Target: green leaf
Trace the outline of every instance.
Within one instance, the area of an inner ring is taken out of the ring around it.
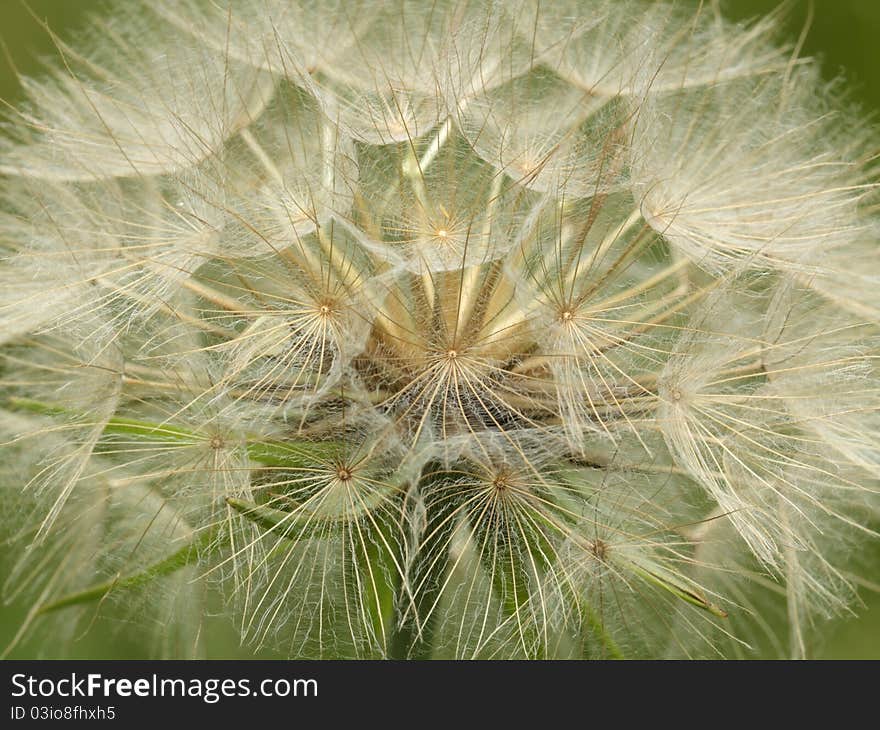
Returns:
[[[193,563],[207,550],[211,550],[216,544],[216,531],[207,530],[172,554],[138,572],[125,576],[117,576],[111,579],[45,604],[39,607],[35,615],[45,615],[72,606],[85,604],[102,599],[112,591],[136,588],[148,584],[157,579],[171,574]]]
[[[394,527],[383,520],[377,520],[358,529],[354,560],[346,563],[346,569],[351,573],[350,577],[359,590],[362,608],[375,636],[387,651],[393,631],[393,624],[395,613],[395,599],[401,587],[400,566],[403,558],[399,543],[394,537]]]
[[[546,651],[547,639],[532,615],[532,599],[533,593],[554,561],[556,553],[544,531],[544,520],[535,525],[536,514],[531,513],[526,517],[516,513],[514,506],[493,517],[491,523],[474,530],[480,549],[480,555],[484,570],[490,575],[495,593],[502,603],[504,614],[515,622],[522,646],[528,655],[537,650],[540,656]],[[548,524],[547,529],[554,529]]]
[[[342,452],[342,445],[336,442],[278,441],[244,436],[245,446],[250,459],[266,466],[300,469],[331,461]],[[182,446],[194,446],[211,440],[209,436],[181,426],[115,416],[108,419],[104,429],[104,435],[128,436],[150,442],[156,442]],[[51,416],[73,416],[78,415],[63,407],[29,399],[14,397],[6,400],[3,405],[11,410],[23,411]]]
[[[441,500],[427,505],[426,523],[424,532],[425,540],[420,546],[411,570],[411,590],[399,590],[396,602],[402,619],[395,625],[389,650],[389,657],[395,659],[431,659],[434,647],[434,639],[439,618],[438,604],[449,567],[448,549],[455,527],[455,506],[451,500]],[[448,476],[435,464],[428,464],[419,488],[425,493],[430,493],[432,483],[443,482]]]
[[[586,629],[598,639],[605,649],[607,656],[606,658],[618,660],[625,660],[626,656],[609,633],[604,623],[591,606],[581,603],[581,607],[584,612],[584,619],[587,625]]]

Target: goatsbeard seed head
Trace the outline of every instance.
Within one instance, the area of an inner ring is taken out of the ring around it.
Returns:
[[[186,1],[127,7],[65,53],[65,67],[25,83],[28,99],[10,118],[0,152],[3,187],[0,215],[0,462],[5,538],[19,547],[4,588],[37,596],[30,623],[108,596],[152,614],[175,654],[201,651],[203,604],[217,588],[246,640],[288,656],[585,657],[735,656],[764,647],[771,626],[785,655],[805,656],[816,618],[844,609],[852,597],[852,543],[875,539],[880,488],[880,284],[875,168],[870,133],[821,80],[814,63],[775,43],[775,18],[741,26],[665,3],[390,1],[215,3]]]

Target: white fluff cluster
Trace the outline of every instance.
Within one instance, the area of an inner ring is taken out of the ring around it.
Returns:
[[[201,651],[203,617],[218,585],[246,640],[288,656],[583,657],[805,655],[816,619],[844,608],[853,596],[856,541],[876,539],[880,485],[880,267],[875,169],[868,136],[809,62],[775,42],[774,19],[736,27],[710,10],[636,1],[348,0],[181,1],[135,4],[94,25],[76,49],[59,43],[64,66],[44,78],[24,80],[28,101],[10,114],[0,150],[0,455],[4,538],[18,558],[7,570],[7,594],[30,590],[32,607],[19,638],[54,614],[70,634],[117,599],[142,622],[161,626],[162,651],[178,657]]]

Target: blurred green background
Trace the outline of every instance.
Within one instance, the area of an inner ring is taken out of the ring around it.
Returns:
[[[844,74],[854,100],[862,105],[867,115],[877,118],[880,106],[880,0],[789,0],[785,24],[786,33],[793,43],[807,27],[803,53],[821,58],[825,75],[830,80]],[[53,42],[43,26],[44,22],[64,39],[75,35],[76,28],[88,23],[88,14],[105,6],[96,0],[0,0],[0,39],[2,43],[2,57],[0,65],[0,100],[14,104],[20,99],[20,87],[15,74],[37,74],[41,67],[40,59],[53,56]],[[833,621],[826,627],[824,643],[817,650],[816,658],[880,658],[880,594],[864,590],[862,594],[864,602],[855,619]],[[139,637],[125,631],[104,632],[99,624],[76,642],[73,656],[80,658],[132,658],[143,655],[144,646]],[[207,619],[211,640],[206,649],[208,658],[231,658],[252,656],[251,651],[239,649],[234,627],[218,616]],[[768,13],[780,5],[774,0],[722,0],[720,4],[725,14],[732,19],[745,19]],[[25,615],[25,606],[15,604],[8,606],[0,605],[0,652],[12,638]],[[36,633],[12,653],[11,658],[31,658],[40,653],[53,657],[52,649],[41,642],[38,626]],[[880,545],[876,545],[859,562],[874,569],[866,578],[876,584],[880,582]],[[0,556],[0,576],[8,566],[9,556]],[[261,656],[271,659],[272,653],[262,651]]]

